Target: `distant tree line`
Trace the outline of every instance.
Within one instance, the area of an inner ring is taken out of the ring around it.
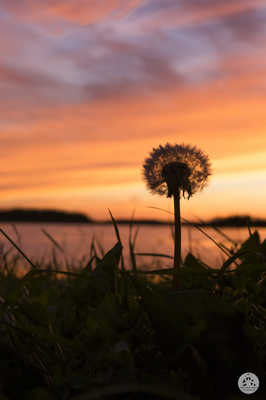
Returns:
[[[3,222],[37,222],[70,223],[83,223],[106,224],[112,224],[112,220],[98,221],[93,219],[84,214],[77,212],[71,212],[48,209],[12,209],[8,210],[0,210],[0,221]],[[222,218],[215,218],[209,221],[199,222],[191,222],[191,224],[199,226],[235,227],[245,227],[249,226],[266,227],[266,220],[258,219],[253,219],[246,215],[242,216],[233,216]],[[173,224],[173,220],[166,221],[143,219],[136,219],[133,223],[143,225],[166,225]],[[132,221],[129,219],[118,219],[115,221],[119,224],[128,224]],[[191,225],[187,223],[182,223],[182,225]]]
[[[52,210],[48,210],[42,209],[44,210],[22,209],[14,209],[10,210],[0,210],[0,221],[11,222],[53,222],[57,223],[62,222],[68,222],[87,223],[93,221],[88,217],[81,213],[71,212]]]
[[[224,218],[215,218],[211,220],[208,224],[208,225],[228,227],[239,227],[248,226],[248,224],[251,226],[266,226],[266,220],[258,219],[253,219],[249,217],[251,216],[245,215],[243,216],[232,216]]]

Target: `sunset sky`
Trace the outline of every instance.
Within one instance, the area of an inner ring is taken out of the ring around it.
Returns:
[[[137,218],[169,219],[169,215],[147,207],[160,207],[172,212],[173,200],[148,192],[141,173],[144,160],[154,148],[167,143],[195,145],[210,157],[213,173],[206,188],[188,200],[181,200],[182,215],[186,218],[198,217],[205,219],[233,214],[246,214],[266,219],[266,0],[2,0],[0,7],[0,153],[1,157],[0,208],[22,207],[59,209],[83,212],[96,219],[108,219],[108,207],[116,218],[130,217],[135,208]]]

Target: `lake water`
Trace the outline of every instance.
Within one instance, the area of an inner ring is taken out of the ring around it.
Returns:
[[[21,242],[20,243],[12,224],[0,224],[0,226],[7,234],[24,252],[33,262],[42,258],[49,260],[52,256],[52,248],[56,248],[41,229],[45,229],[60,245],[64,250],[65,256],[59,250],[55,250],[58,261],[62,262],[62,269],[65,270],[63,259],[67,259],[74,267],[80,265],[80,260],[89,260],[91,242],[94,235],[105,251],[109,250],[115,245],[117,241],[113,225],[106,225],[60,224],[43,224],[17,223],[15,226],[18,232]],[[212,267],[219,268],[227,257],[217,246],[214,242],[197,229],[185,226],[182,229],[182,258],[184,259],[189,250],[197,257]],[[170,226],[162,226],[140,225],[136,241],[135,252],[156,253],[161,253],[173,256],[174,245]],[[156,267],[172,267],[172,260],[166,258],[137,256],[137,266],[144,269],[148,269],[152,261],[152,268]],[[248,228],[219,228],[223,233],[236,242],[241,243],[249,237]],[[123,252],[126,268],[131,268],[128,249],[129,229],[129,225],[119,225],[119,230],[123,247]],[[230,248],[232,245],[226,238],[212,228],[201,228],[207,234],[221,244]],[[4,236],[0,233],[0,245],[3,246],[5,251],[12,248],[10,257],[18,252]],[[251,227],[252,233],[257,229],[262,242],[266,237],[266,228],[257,228]],[[21,263],[27,265],[26,261],[22,259]],[[134,227],[133,234],[137,228]]]

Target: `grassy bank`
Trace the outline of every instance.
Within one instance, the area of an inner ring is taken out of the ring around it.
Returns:
[[[72,268],[69,264],[66,271],[62,271],[56,259],[48,265],[28,259],[16,241],[11,244],[24,259],[29,271],[22,276],[17,274],[18,256],[10,258],[10,254],[1,252],[0,287],[0,349],[0,399],[44,400],[48,399],[69,400],[104,399],[192,399],[242,399],[245,395],[240,392],[237,385],[238,377],[245,372],[254,372],[260,380],[260,388],[252,395],[254,399],[265,399],[266,353],[266,240],[261,242],[258,232],[249,232],[249,239],[238,247],[222,248],[227,258],[219,270],[211,268],[189,253],[178,272],[179,290],[172,289],[172,269],[143,271],[137,264],[135,249],[136,232],[131,224],[128,244],[132,262],[128,269],[123,260],[123,247],[116,222],[112,219],[114,227],[114,246],[104,255],[92,240],[87,260],[83,260],[78,268]],[[54,254],[59,250],[58,243],[50,236],[54,246]],[[6,241],[11,239],[1,231]]]

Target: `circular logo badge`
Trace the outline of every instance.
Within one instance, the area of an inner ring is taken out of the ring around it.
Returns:
[[[257,391],[257,390],[259,386],[259,381],[258,377],[255,374],[248,372],[241,375],[238,380],[238,386],[241,392],[245,393],[246,394],[251,394]]]

